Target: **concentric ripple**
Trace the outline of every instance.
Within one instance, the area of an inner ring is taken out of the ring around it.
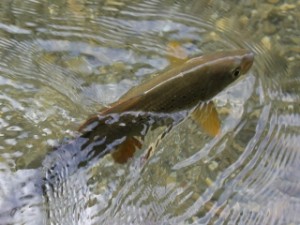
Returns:
[[[299,76],[299,16],[300,6],[297,2],[267,1],[260,3],[256,1],[175,1],[141,0],[131,1],[95,0],[35,1],[7,0],[0,2],[0,161],[0,224],[118,224],[299,224],[300,196],[300,157],[298,145],[300,139]],[[189,117],[171,128],[164,127],[149,132],[145,138],[142,150],[126,165],[116,165],[108,155],[82,165],[80,160],[87,156],[76,152],[77,145],[73,148],[74,152],[60,151],[49,153],[53,147],[73,140],[80,123],[90,115],[116,100],[129,89],[161,71],[171,64],[168,46],[172,42],[178,43],[190,57],[224,49],[246,48],[255,52],[255,64],[246,76],[214,98],[222,123],[222,133],[214,138],[207,136]],[[150,146],[155,149],[153,157],[144,164],[140,163],[144,153]]]

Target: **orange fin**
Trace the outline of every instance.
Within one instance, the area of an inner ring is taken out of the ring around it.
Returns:
[[[168,58],[171,63],[171,65],[184,63],[188,58],[188,56],[184,48],[182,47],[180,42],[176,41],[170,41],[167,45],[167,50]]]
[[[220,132],[221,128],[221,124],[218,115],[217,111],[213,102],[209,102],[207,103],[203,103],[192,112],[192,116],[193,120],[197,122],[204,130],[205,132],[214,137],[218,135]]]
[[[125,141],[117,147],[117,149],[111,153],[112,156],[115,162],[122,164],[126,163],[130,157],[131,158],[132,158],[136,150],[141,148],[142,147],[142,143],[137,139],[134,137],[127,137]]]

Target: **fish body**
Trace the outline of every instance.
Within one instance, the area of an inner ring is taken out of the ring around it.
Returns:
[[[155,76],[154,78],[132,89],[102,113],[120,113],[126,111],[137,111],[154,112],[169,113],[191,108],[195,106],[201,101],[208,101],[230,84],[234,82],[239,76],[246,73],[253,63],[253,53],[246,50],[235,50],[237,51],[219,52],[212,54],[191,59],[180,65],[167,71],[160,75]]]
[[[124,142],[120,144],[130,145],[130,140],[134,140],[130,147],[140,147],[141,144],[133,137],[144,136],[141,134],[145,123],[149,123],[151,115],[146,116],[147,113],[162,113],[166,114],[195,108],[199,103],[208,101],[231,84],[250,69],[253,63],[254,57],[253,53],[247,50],[236,50],[219,52],[190,59],[182,64],[171,69],[130,90],[116,102],[104,109],[97,115],[89,119],[80,127],[79,131],[82,132],[84,137],[92,141],[97,137],[105,135],[109,132],[113,133],[112,138],[119,137],[125,137]],[[213,135],[219,132],[219,123],[218,118],[208,119],[203,120],[203,109],[196,108],[194,112],[194,119],[208,128]],[[110,115],[118,115],[130,112],[145,112],[134,122],[131,121],[132,117],[128,114],[118,117],[119,120],[116,126],[109,125],[100,118]],[[208,114],[217,117],[216,111],[212,105],[209,105],[209,110]],[[128,151],[128,147],[127,150],[119,150],[119,153]],[[123,157],[127,159],[118,161],[127,161],[128,157]],[[122,127],[118,124],[125,125]]]
[[[202,126],[204,130],[213,135],[218,134],[220,124],[218,118],[217,112],[210,100],[217,94],[249,70],[253,62],[254,57],[252,53],[246,50],[235,50],[237,51],[220,52],[198,57],[188,60],[182,64],[174,67],[161,74],[130,90],[116,102],[99,112],[99,114],[88,119],[79,129],[80,133],[78,137],[68,141],[57,147],[55,152],[53,150],[43,162],[43,172],[45,175],[41,183],[46,202],[51,202],[56,199],[60,200],[64,193],[65,184],[68,184],[66,178],[70,175],[75,173],[81,167],[85,168],[99,158],[110,152],[116,163],[125,163],[133,156],[136,150],[142,147],[141,139],[146,135],[148,130],[164,125],[174,125],[181,121],[189,113],[183,113],[179,120],[175,112],[188,111],[192,111],[192,118]],[[146,160],[153,153],[150,147],[145,156]]]

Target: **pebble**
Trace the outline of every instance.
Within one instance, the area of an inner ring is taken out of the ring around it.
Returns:
[[[275,4],[276,4],[280,1],[278,0],[268,0],[268,3]]]
[[[291,4],[285,3],[281,5],[278,9],[282,11],[286,11],[291,10],[296,8],[296,5],[295,4]]]
[[[209,166],[210,171],[213,171],[217,169],[219,165],[218,164],[216,161],[212,161],[209,165],[208,168]]]
[[[246,16],[244,15],[240,17],[239,21],[241,26],[246,27],[249,23],[249,18]]]
[[[272,46],[271,47],[271,42],[270,37],[266,36],[262,38],[261,41],[261,42],[266,49],[270,50]]]
[[[273,34],[277,31],[277,26],[274,25],[274,24],[267,22],[269,21],[264,21],[263,26],[263,30],[265,34],[270,34],[268,35]]]

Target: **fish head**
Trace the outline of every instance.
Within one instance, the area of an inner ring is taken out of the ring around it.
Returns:
[[[254,55],[251,51],[242,49],[239,49],[241,50],[237,50],[228,52],[221,52],[219,58],[216,58],[216,60],[211,62],[217,64],[215,65],[216,71],[215,70],[216,76],[221,76],[219,77],[223,79],[221,80],[228,81],[224,83],[231,83],[238,79],[240,76],[245,74],[248,72],[252,65],[254,60]]]
[[[231,61],[232,65],[234,68],[231,72],[233,79],[237,79],[239,76],[247,73],[251,67],[253,63],[254,59],[254,55],[251,51],[245,50],[238,50],[233,52],[233,56],[229,56],[229,60]]]
[[[206,81],[206,99],[209,99],[213,97],[224,89],[249,71],[253,63],[254,59],[254,55],[251,51],[242,49],[238,50],[226,52],[220,52],[213,55],[211,57],[208,61],[206,71],[207,73],[205,81]]]

